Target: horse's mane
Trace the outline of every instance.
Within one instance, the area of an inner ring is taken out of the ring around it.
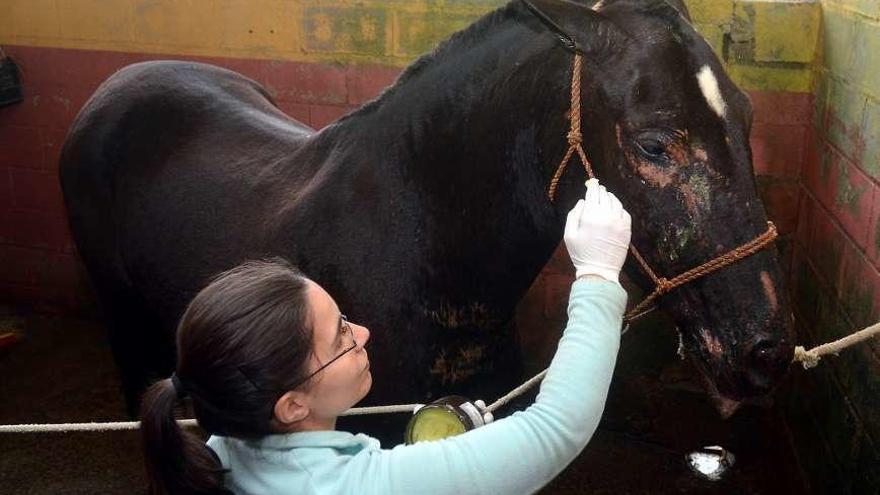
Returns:
[[[497,25],[509,20],[512,16],[512,2],[486,14],[464,29],[454,33],[448,38],[442,41],[431,51],[421,56],[402,71],[392,85],[386,88],[380,94],[351,113],[341,118],[339,122],[343,121],[349,118],[373,112],[387,99],[394,95],[398,88],[423,72],[430,66],[450,53],[460,53],[462,49],[482,41],[486,32]]]
[[[520,2],[514,0],[486,14],[464,29],[454,33],[448,38],[442,41],[431,51],[421,56],[409,65],[399,74],[394,83],[386,88],[377,96],[352,112],[340,118],[337,122],[342,122],[350,118],[371,113],[378,109],[386,100],[393,96],[400,87],[419,75],[436,62],[451,53],[460,53],[464,49],[484,40],[485,33],[496,26],[510,20],[515,15],[514,6]],[[636,10],[642,13],[654,16],[669,18],[678,17],[680,10],[666,0],[643,0]],[[618,2],[614,0],[606,0],[607,6]],[[669,0],[677,4],[678,0]]]

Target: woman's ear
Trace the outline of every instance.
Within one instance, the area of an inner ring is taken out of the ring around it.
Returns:
[[[302,392],[296,391],[288,391],[276,401],[274,409],[274,416],[276,421],[284,427],[288,427],[304,419],[309,416],[310,411],[307,398]]]

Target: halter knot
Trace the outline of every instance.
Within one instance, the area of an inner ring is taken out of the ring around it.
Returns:
[[[567,134],[567,138],[569,146],[577,146],[582,144],[582,136],[580,132],[576,130],[572,129]]]
[[[657,282],[657,289],[656,289],[659,294],[664,294],[672,290],[676,286],[666,278],[659,278]]]

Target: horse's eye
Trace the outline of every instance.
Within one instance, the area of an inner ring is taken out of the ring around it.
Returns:
[[[653,138],[643,138],[636,141],[636,143],[640,152],[644,157],[653,160],[658,160],[663,159],[666,155],[666,146],[660,140]]]

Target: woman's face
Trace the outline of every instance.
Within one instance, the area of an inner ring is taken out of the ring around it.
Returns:
[[[309,366],[309,374],[332,360],[338,358],[318,373],[308,382],[307,391],[309,398],[310,415],[317,420],[332,419],[335,423],[335,418],[358,402],[369,392],[372,382],[369,359],[365,346],[370,336],[370,331],[365,327],[343,320],[340,309],[330,295],[315,282],[310,281],[307,293],[312,318],[314,347]]]

